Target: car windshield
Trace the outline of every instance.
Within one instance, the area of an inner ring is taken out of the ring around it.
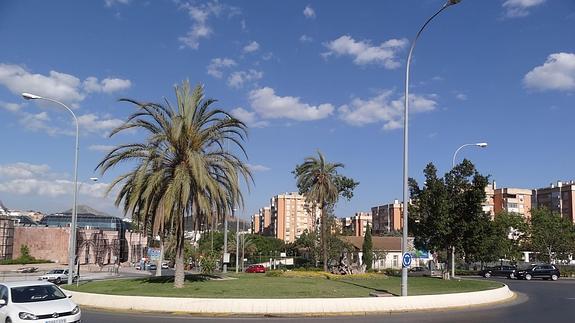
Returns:
[[[48,301],[62,299],[67,297],[58,287],[51,285],[39,285],[37,286],[29,286],[15,287],[11,288],[11,295],[13,303],[26,303]]]
[[[49,274],[63,274],[64,272],[64,270],[52,270],[47,273]]]

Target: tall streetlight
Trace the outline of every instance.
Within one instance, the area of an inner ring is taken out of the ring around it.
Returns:
[[[416,35],[415,39],[413,41],[407,58],[405,84],[404,104],[405,108],[404,113],[404,141],[403,172],[403,212],[404,210],[403,224],[402,255],[406,254],[408,242],[408,207],[409,199],[408,176],[408,126],[409,104],[409,74],[412,55],[414,48],[419,37],[428,24],[445,9],[453,5],[457,4],[462,0],[448,0],[439,10],[426,21]],[[407,296],[408,267],[402,266],[401,296]]]
[[[69,251],[69,264],[68,268],[69,272],[68,279],[68,283],[70,286],[73,282],[76,247],[77,215],[77,202],[78,182],[77,177],[78,165],[79,143],[79,124],[75,114],[70,108],[63,103],[54,99],[44,97],[28,93],[22,93],[22,97],[27,100],[46,100],[57,104],[63,107],[70,112],[73,117],[76,127],[75,150],[74,173],[74,182],[73,203],[70,236]]]
[[[236,253],[235,272],[238,273],[239,271],[239,234],[240,236],[239,227],[239,218],[235,218],[235,213],[236,209],[235,208],[231,211],[233,211],[232,215],[236,220]]]
[[[489,144],[485,142],[480,142],[482,143],[473,143],[465,144],[459,147],[455,152],[452,159],[452,170],[455,166],[457,153],[462,149],[462,148],[470,146],[474,146],[482,148],[486,148]],[[451,255],[451,277],[455,277],[455,258],[454,260],[455,252],[455,248],[456,247],[452,246]]]

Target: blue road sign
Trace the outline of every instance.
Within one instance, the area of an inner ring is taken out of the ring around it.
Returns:
[[[409,252],[405,252],[407,253],[404,253],[402,259],[402,263],[403,267],[409,267],[411,265],[412,257],[410,253]]]

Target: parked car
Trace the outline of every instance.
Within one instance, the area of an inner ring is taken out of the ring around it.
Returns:
[[[157,269],[157,265],[155,264],[148,264],[150,265],[146,265],[146,268],[149,270],[155,270]]]
[[[163,264],[162,262],[161,268],[164,269],[169,269],[169,267],[168,263],[164,262]]]
[[[488,267],[480,271],[479,270],[479,275],[488,278],[492,276],[504,277],[511,278],[509,279],[515,278],[517,269],[515,266],[509,265],[500,265],[492,267]]]
[[[264,273],[266,272],[266,268],[262,265],[249,265],[245,270],[246,273]]]
[[[54,269],[41,276],[37,279],[47,281],[57,284],[60,284],[67,281],[68,279],[68,273],[69,273],[68,269]],[[73,279],[74,281],[78,278],[76,274]]]
[[[431,276],[431,272],[428,268],[419,266],[415,267],[413,267],[409,270],[408,275],[414,277],[427,277]]]
[[[0,283],[0,322],[60,322],[64,323],[69,322],[81,322],[81,310],[60,288],[50,282],[40,281],[19,281],[17,282],[10,282]]]
[[[531,265],[531,267],[525,270],[518,270],[516,274],[517,279],[521,279],[530,280],[534,278],[541,278],[545,280],[551,279],[555,281],[555,280],[559,279],[560,275],[560,271],[556,265],[548,264],[542,264],[538,265]]]

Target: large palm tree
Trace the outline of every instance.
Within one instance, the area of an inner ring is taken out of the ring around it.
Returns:
[[[117,206],[123,204],[124,213],[133,215],[140,224],[150,225],[154,236],[160,232],[164,232],[167,225],[173,226],[171,231],[175,235],[176,267],[174,286],[180,289],[184,284],[184,218],[193,218],[214,212],[221,215],[225,214],[235,206],[243,206],[243,199],[240,189],[240,179],[250,182],[252,178],[246,163],[228,149],[228,142],[247,159],[247,155],[243,146],[247,135],[246,125],[223,110],[211,108],[215,100],[204,98],[203,87],[198,85],[192,91],[187,81],[175,88],[177,107],[172,107],[166,100],[166,105],[151,103],[144,103],[129,99],[119,100],[133,104],[139,109],[130,116],[124,124],[113,130],[110,136],[131,129],[143,130],[146,135],[144,142],[120,145],[107,154],[97,167],[104,173],[113,167],[126,162],[135,162],[135,168],[117,178],[110,184],[109,192],[115,187],[121,186],[115,202]]]
[[[321,233],[320,237],[323,260],[323,267],[324,271],[328,271],[327,234],[327,210],[328,206],[333,205],[337,202],[339,196],[340,190],[337,184],[338,176],[337,169],[345,166],[340,163],[330,163],[326,161],[324,155],[318,150],[318,157],[307,157],[301,165],[296,166],[295,174],[297,181],[297,186],[301,194],[305,196],[307,202],[314,205],[313,209],[317,206],[320,210],[321,226],[320,224]]]

